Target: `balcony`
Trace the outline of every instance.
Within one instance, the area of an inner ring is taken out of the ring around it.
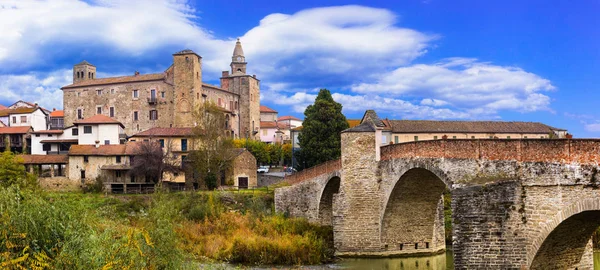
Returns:
[[[153,105],[157,104],[157,98],[155,97],[148,97],[147,100],[149,104]]]

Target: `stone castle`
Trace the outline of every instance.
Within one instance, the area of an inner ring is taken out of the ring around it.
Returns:
[[[193,114],[194,109],[199,107],[202,103],[210,101],[222,108],[227,120],[225,129],[228,135],[237,138],[247,138],[258,139],[257,135],[260,127],[260,82],[255,75],[246,74],[247,64],[239,38],[232,54],[231,71],[223,71],[219,87],[202,82],[202,57],[190,50],[184,50],[173,54],[173,64],[162,73],[150,74],[140,74],[136,72],[131,76],[96,78],[96,67],[87,61],[83,61],[73,67],[73,83],[61,88],[63,92],[64,122],[65,126],[71,126],[75,121],[99,114],[108,116],[124,124],[126,134],[130,135],[156,127],[192,127],[196,125]]]

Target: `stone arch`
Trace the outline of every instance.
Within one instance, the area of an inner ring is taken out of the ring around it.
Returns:
[[[189,101],[186,99],[181,99],[179,103],[179,111],[182,112],[190,112],[191,109]]]
[[[388,252],[400,254],[431,253],[439,252],[445,249],[443,199],[442,195],[446,187],[451,187],[451,183],[446,174],[437,167],[422,163],[410,161],[400,172],[390,184],[389,189],[385,192],[380,222],[380,239],[384,249]]]
[[[338,171],[331,175],[327,177],[328,179],[326,183],[320,191],[320,196],[319,196],[317,217],[320,224],[324,225],[333,226],[333,195],[339,193],[340,189],[341,178]]]
[[[540,225],[543,228],[536,238],[533,239],[532,245],[527,254],[528,262],[530,262],[530,269],[544,269],[548,267],[556,269],[574,269],[580,264],[580,260],[584,253],[586,246],[595,230],[600,226],[600,199],[593,198],[581,200],[564,208],[553,217],[550,221]]]

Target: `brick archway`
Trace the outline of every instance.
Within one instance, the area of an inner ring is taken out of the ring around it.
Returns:
[[[579,261],[592,234],[600,224],[600,199],[585,199],[566,207],[558,213],[549,221],[540,225],[543,229],[534,240],[528,252],[527,257],[530,264],[530,269],[542,269],[548,266],[569,268],[570,269],[578,266]]]
[[[397,254],[418,254],[437,253],[445,250],[444,231],[443,193],[450,182],[444,173],[438,169],[420,164],[412,164],[393,182],[382,206],[380,229],[380,240],[386,252]]]
[[[324,186],[320,193],[318,211],[318,219],[320,224],[331,226],[333,225],[333,195],[339,193],[341,180],[338,171],[332,175]]]

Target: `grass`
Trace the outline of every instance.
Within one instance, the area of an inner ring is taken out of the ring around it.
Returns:
[[[200,192],[170,193],[160,192],[148,195],[131,195],[105,196],[101,194],[72,192],[65,193],[34,190],[22,190],[16,187],[0,188],[0,268],[14,268],[43,269],[47,268],[78,269],[188,269],[197,268],[199,263],[233,263],[247,265],[273,264],[299,265],[324,263],[333,257],[332,238],[332,229],[311,224],[302,219],[289,218],[274,214],[273,191],[262,190],[234,192]]]

